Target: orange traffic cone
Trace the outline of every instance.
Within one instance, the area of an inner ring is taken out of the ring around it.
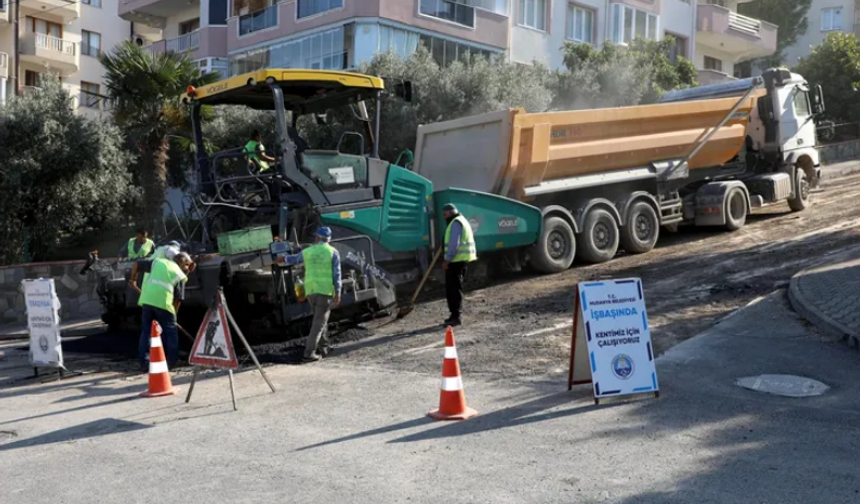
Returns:
[[[162,329],[156,321],[152,321],[151,332],[151,342],[149,372],[149,383],[148,390],[140,394],[143,397],[159,397],[177,394],[178,389],[172,386],[161,337]]]
[[[442,379],[439,408],[428,413],[429,416],[437,420],[464,420],[475,416],[479,413],[466,405],[457,353],[454,341],[453,329],[449,326],[446,332],[446,339],[442,373]]]

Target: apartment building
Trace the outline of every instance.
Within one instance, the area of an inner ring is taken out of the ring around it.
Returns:
[[[797,64],[801,58],[808,56],[811,52],[813,47],[820,44],[830,33],[836,32],[853,33],[860,36],[860,0],[813,0],[810,9],[807,14],[808,28],[805,34],[801,36],[795,44],[785,50],[785,63],[790,66]]]
[[[20,0],[19,31],[18,31],[20,64],[19,85],[23,93],[38,88],[42,76],[48,72],[57,74],[74,99],[75,105],[82,114],[95,115],[104,112],[105,105],[97,96],[103,92],[103,68],[97,59],[99,54],[131,36],[130,24],[118,18],[116,12],[118,0]],[[14,17],[13,0],[0,0],[0,105],[14,93]]]

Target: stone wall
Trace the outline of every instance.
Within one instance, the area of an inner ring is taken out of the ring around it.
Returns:
[[[53,278],[61,304],[60,315],[64,321],[101,315],[102,307],[96,289],[98,283],[94,274],[80,275],[79,272],[85,261],[66,261],[50,263],[35,263],[0,267],[0,325],[15,325],[26,324],[26,317],[24,296],[20,285],[23,279]]]

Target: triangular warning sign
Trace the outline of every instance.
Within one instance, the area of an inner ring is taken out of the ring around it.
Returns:
[[[199,330],[191,351],[189,363],[194,365],[227,369],[237,369],[238,361],[235,354],[224,308],[219,294],[207,313]]]

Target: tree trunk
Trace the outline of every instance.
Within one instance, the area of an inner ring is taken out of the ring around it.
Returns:
[[[140,214],[137,220],[137,225],[145,227],[153,235],[160,230],[160,226],[167,186],[167,170],[166,165],[168,157],[169,144],[167,138],[163,136],[154,136],[147,139],[142,147],[141,158],[141,183],[143,190],[143,200]]]

